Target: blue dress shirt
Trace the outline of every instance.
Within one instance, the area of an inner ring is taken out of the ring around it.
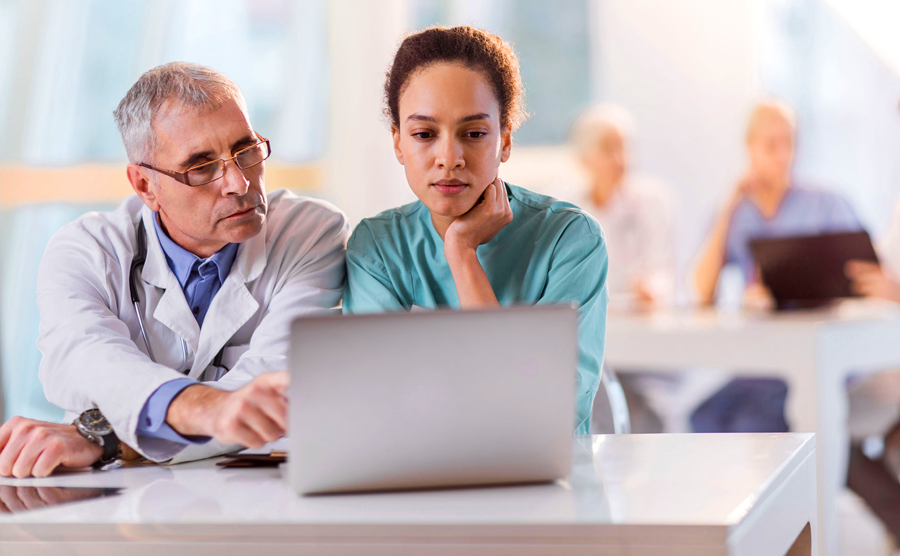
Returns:
[[[165,255],[169,267],[175,275],[184,292],[187,302],[200,326],[202,325],[212,300],[220,288],[230,271],[237,254],[238,244],[231,243],[207,259],[202,259],[184,249],[171,240],[161,228],[156,214],[154,221],[157,236]],[[160,386],[150,397],[143,407],[138,421],[137,432],[139,436],[151,437],[183,444],[197,444],[207,442],[209,437],[185,437],[180,435],[165,422],[167,411],[171,401],[183,390],[197,382],[192,379],[185,378],[170,381]]]
[[[739,266],[747,283],[756,281],[756,266],[749,245],[752,239],[860,231],[862,227],[850,204],[838,194],[824,190],[794,186],[789,188],[773,218],[766,218],[750,200],[743,200],[734,211],[726,241],[726,264],[735,264]]]

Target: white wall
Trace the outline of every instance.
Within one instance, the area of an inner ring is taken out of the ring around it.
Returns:
[[[325,196],[347,213],[352,227],[361,219],[392,207],[414,200],[405,179],[401,165],[395,160],[388,126],[381,116],[383,81],[393,55],[406,29],[408,9],[404,0],[380,0],[376,2],[362,2],[355,0],[332,0],[328,2],[330,31],[330,107],[326,186]]]
[[[744,124],[750,105],[761,96],[756,57],[755,27],[760,3],[748,0],[597,0],[598,98],[621,104],[632,111],[637,121],[637,163],[640,169],[664,179],[672,185],[679,200],[678,235],[677,241],[682,278],[689,259],[694,258],[700,239],[709,227],[713,212],[737,179],[745,162],[742,141]]]

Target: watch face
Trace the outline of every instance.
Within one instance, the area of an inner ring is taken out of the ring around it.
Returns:
[[[88,432],[99,435],[103,435],[109,433],[111,430],[111,426],[99,409],[91,409],[82,414],[79,421],[82,428]]]

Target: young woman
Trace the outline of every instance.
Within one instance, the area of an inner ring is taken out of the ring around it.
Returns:
[[[604,347],[607,300],[607,251],[599,223],[576,207],[505,183],[498,176],[499,165],[510,157],[513,131],[524,121],[524,94],[515,53],[500,38],[472,27],[431,28],[407,37],[399,47],[386,79],[385,94],[396,158],[404,166],[407,182],[419,201],[361,221],[349,241],[347,252],[348,273],[343,302],[344,313],[408,310],[415,308],[482,308],[521,304],[578,303],[580,310],[576,433],[587,433],[592,401],[598,386]]]

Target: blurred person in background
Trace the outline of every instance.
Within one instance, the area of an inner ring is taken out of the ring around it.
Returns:
[[[606,235],[610,259],[609,288],[611,309],[644,308],[648,309],[671,305],[675,290],[674,203],[671,194],[662,183],[648,177],[634,174],[631,170],[631,151],[635,125],[632,117],[624,108],[609,103],[588,108],[577,120],[571,133],[571,144],[587,178],[587,186],[581,199],[575,202],[599,221]]]
[[[635,124],[631,114],[621,106],[605,103],[588,108],[577,119],[570,136],[570,145],[584,172],[586,180],[584,190],[573,201],[600,221],[606,237],[610,260],[608,283],[611,311],[648,310],[672,305],[675,288],[674,217],[674,200],[664,184],[647,176],[637,175],[631,169]],[[661,432],[670,428],[664,422],[666,412],[683,381],[674,376],[632,372],[618,377],[628,401],[632,432],[641,433]],[[608,432],[612,430],[611,414],[606,397],[597,395],[592,412],[592,432]]]
[[[721,271],[727,265],[738,265],[745,281],[745,302],[749,305],[771,305],[771,298],[761,282],[748,244],[752,239],[857,231],[862,228],[849,203],[836,193],[795,184],[791,174],[795,142],[796,118],[792,109],[782,102],[770,100],[756,104],[750,115],[745,137],[749,165],[718,218],[702,249],[692,279],[700,305],[713,305]],[[699,407],[691,417],[693,429],[699,432],[778,432],[789,430],[784,418],[784,404],[788,388],[781,379],[735,379]]]
[[[745,139],[748,157],[748,167],[734,189],[706,241],[693,275],[693,282],[699,302],[703,305],[713,305],[721,271],[727,265],[737,265],[743,274],[746,288],[745,296],[751,303],[768,295],[758,279],[758,272],[748,245],[751,239],[858,231],[862,227],[850,204],[838,194],[824,190],[794,184],[791,172],[794,153],[796,118],[792,109],[780,101],[766,101],[755,105],[748,122]]]
[[[896,539],[900,539],[900,448],[900,370],[891,370],[852,379],[848,382],[849,412],[848,427],[851,439],[851,446],[848,470],[848,486],[862,497]],[[880,263],[853,261],[847,264],[846,272],[851,281],[851,289],[857,294],[900,304],[900,200],[895,205],[892,220],[888,231],[877,246]]]
[[[875,263],[864,261],[851,261],[848,265],[846,271],[848,276],[851,280],[851,288],[854,293],[868,297],[883,299],[900,303],[900,199],[895,204],[892,218],[888,231],[877,246],[880,263]]]

